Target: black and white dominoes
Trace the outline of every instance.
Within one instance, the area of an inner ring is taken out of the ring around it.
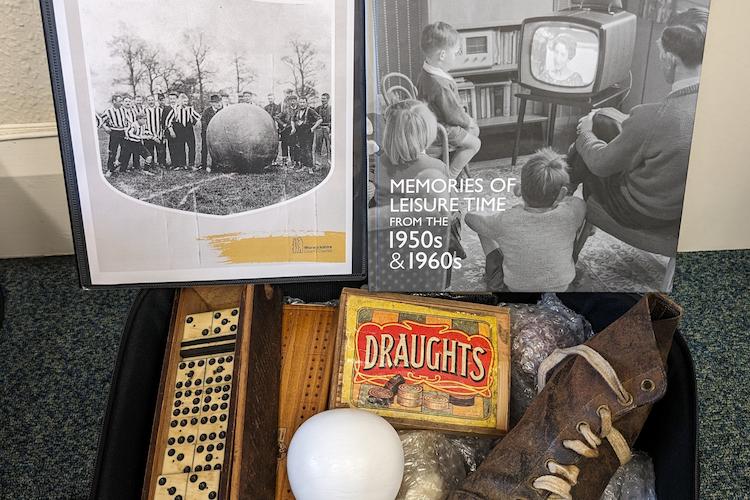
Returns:
[[[236,334],[239,323],[239,307],[216,311],[189,315],[185,318],[183,338],[180,347],[180,357],[171,386],[170,417],[160,475],[156,478],[155,498],[161,500],[218,499],[220,479],[226,451],[229,414],[234,377]]]

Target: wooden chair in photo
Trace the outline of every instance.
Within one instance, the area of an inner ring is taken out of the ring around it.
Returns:
[[[413,83],[410,78],[403,74],[398,72],[392,72],[387,74],[383,77],[381,87],[385,104],[389,106],[397,102],[409,99],[418,99],[418,92],[416,87]]]
[[[672,227],[660,229],[634,229],[623,226],[611,217],[592,195],[587,201],[586,231],[594,226],[623,242],[636,248],[652,253],[669,257],[667,268],[661,286],[663,290],[670,290],[672,285],[675,271],[679,227]]]

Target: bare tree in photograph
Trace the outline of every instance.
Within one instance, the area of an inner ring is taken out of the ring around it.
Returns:
[[[185,77],[179,69],[173,57],[165,56],[164,51],[160,47],[152,46],[144,41],[141,57],[141,64],[143,71],[143,77],[144,83],[147,88],[149,95],[153,95],[161,91],[168,92],[174,89],[177,83],[185,78]]]
[[[163,84],[164,91],[168,92],[174,89],[177,82],[184,78],[184,76],[179,69],[175,61],[162,59],[159,66],[160,70],[159,74],[160,80]]]
[[[285,56],[281,59],[289,68],[293,78],[288,82],[293,84],[299,96],[314,97],[317,93],[316,89],[318,72],[323,69],[323,65],[318,59],[318,53],[317,49],[311,42],[307,42],[297,39],[292,39],[290,43],[292,50],[292,55]]]
[[[197,92],[198,86],[199,88],[198,79],[194,76],[185,76],[179,80],[175,81],[173,90],[178,92],[187,94],[189,96],[194,96]]]
[[[206,87],[210,78],[214,74],[208,61],[208,55],[211,49],[210,45],[206,41],[202,32],[198,34],[186,34],[185,37],[189,52],[189,60],[191,68],[194,73],[195,79],[197,84],[200,103],[199,110],[205,106],[205,99]]]
[[[158,82],[162,74],[161,62],[159,56],[160,52],[158,48],[144,44],[140,61],[143,69],[143,73],[148,91],[148,95],[154,95],[156,92]]]
[[[144,74],[144,68],[142,64],[142,59],[144,48],[144,42],[140,39],[127,33],[127,29],[125,29],[126,34],[120,35],[113,38],[108,44],[112,56],[120,59],[123,63],[124,76],[115,78],[113,83],[118,84],[126,84],[132,89],[132,95],[136,95],[138,86],[142,81]]]
[[[235,71],[236,85],[236,91],[238,94],[242,92],[244,86],[253,82],[256,78],[256,74],[254,70],[246,64],[245,59],[242,55],[235,53],[232,58],[232,64]]]

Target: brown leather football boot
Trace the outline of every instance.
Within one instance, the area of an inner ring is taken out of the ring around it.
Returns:
[[[466,479],[459,489],[450,495],[451,500],[476,499],[599,499],[609,480],[620,465],[630,460],[630,450],[647,418],[651,408],[666,392],[666,359],[683,310],[663,295],[649,294],[619,319],[581,346],[556,351],[540,366],[539,375],[543,388],[520,421],[493,450],[476,471]]]

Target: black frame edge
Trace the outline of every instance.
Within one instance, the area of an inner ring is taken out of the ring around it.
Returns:
[[[56,117],[57,133],[61,156],[74,249],[80,285],[83,289],[92,287],[82,216],[80,209],[80,197],[78,196],[74,154],[70,132],[64,83],[62,75],[62,71],[54,8],[52,0],[39,0],[47,55],[54,109]]]

